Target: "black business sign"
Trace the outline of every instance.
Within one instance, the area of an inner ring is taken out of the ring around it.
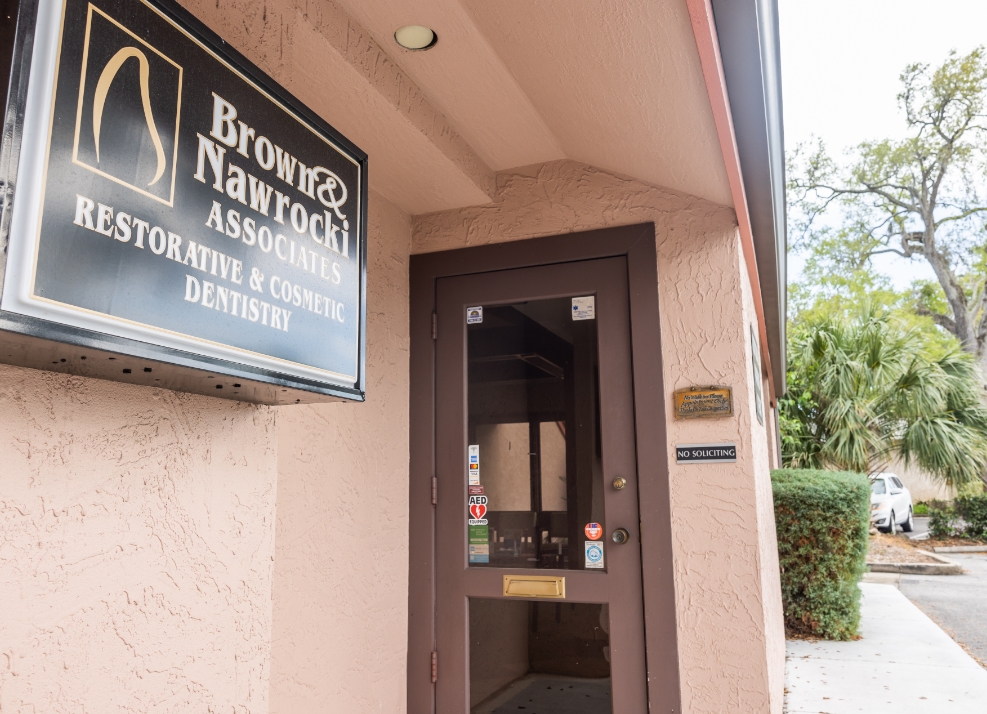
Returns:
[[[715,444],[698,444],[676,445],[675,449],[676,455],[677,464],[698,463],[731,463],[737,461],[737,452],[736,445],[732,443],[717,443]]]
[[[174,4],[146,0],[55,0],[32,7],[33,23],[20,19],[14,69],[30,79],[20,97],[23,111],[12,207],[5,206],[4,224],[9,240],[0,306],[1,328],[78,344],[94,344],[115,351],[332,396],[363,398],[366,241],[366,156]],[[25,43],[25,27],[34,37]]]

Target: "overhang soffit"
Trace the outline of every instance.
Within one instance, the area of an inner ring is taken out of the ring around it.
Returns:
[[[393,58],[495,171],[569,158],[729,205],[733,204],[685,0],[574,0],[562,3],[532,3],[525,0],[420,0],[412,6],[387,0],[338,0],[384,48],[393,48]],[[435,28],[440,40],[427,52],[404,51],[393,40],[394,29],[411,22]]]
[[[728,206],[732,201],[684,0],[607,0],[541,4],[510,0],[490,4],[469,0],[422,0],[413,9],[383,0],[276,0],[263,4],[240,0],[183,0],[195,14],[370,155],[370,186],[409,214],[416,215],[488,203],[495,194],[495,171],[570,159]],[[440,42],[426,53],[401,50],[393,40],[394,28],[411,23],[430,23],[439,32]]]
[[[182,0],[188,9],[370,156],[370,186],[410,215],[488,202],[494,193],[494,173],[413,82],[365,30],[330,0],[284,0],[262,4],[243,0],[221,0],[219,4],[202,0]]]

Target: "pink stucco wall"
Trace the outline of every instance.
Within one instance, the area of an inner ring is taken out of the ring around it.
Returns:
[[[784,665],[784,641],[766,432],[754,417],[749,328],[755,315],[734,214],[730,209],[573,162],[561,161],[500,173],[493,204],[415,217],[413,250],[417,253],[650,221],[656,224],[664,375],[668,404],[673,390],[691,385],[724,384],[734,387],[736,416],[723,420],[669,422],[669,444],[733,441],[740,447],[737,465],[669,465],[683,712],[781,712]]]
[[[276,472],[275,411],[221,400],[0,365],[0,712],[266,712],[268,699]]]
[[[776,442],[773,410],[763,356],[759,354],[762,373],[760,381],[753,377],[747,384],[745,415],[739,416],[742,440],[751,444],[751,459],[745,472],[756,503],[756,528],[757,558],[760,571],[761,613],[755,624],[760,633],[767,660],[767,672],[770,700],[770,713],[781,714],[784,702],[785,638],[776,528],[774,514],[770,470],[777,467],[772,460]],[[745,261],[742,255],[738,255],[743,291],[743,322],[747,325],[756,324],[756,312]],[[763,423],[757,421],[754,398],[755,385],[761,388]],[[751,339],[746,340],[746,367],[748,374],[752,374]]]
[[[411,240],[411,218],[380,192],[412,204],[485,201],[488,197],[474,185],[450,189],[461,172],[481,186],[488,180],[469,147],[446,124],[377,44],[334,3],[282,0],[261,4],[239,0],[181,0],[186,7],[302,101],[358,145],[374,151],[371,159],[368,233],[367,402],[288,407],[278,410],[277,449],[278,491],[273,586],[267,597],[273,604],[269,711],[281,714],[316,712],[401,712],[406,707],[408,475],[408,270]]]
[[[273,592],[274,612],[271,688],[271,713],[300,714],[331,712],[403,712],[406,705],[405,683],[407,639],[409,318],[408,269],[411,238],[410,218],[377,195],[371,193],[368,248],[367,403],[359,404],[340,403],[282,408],[278,418],[278,460],[277,537]]]
[[[379,196],[371,194],[369,228],[368,401],[275,409],[18,368],[0,367],[0,711],[266,712],[404,711],[407,633],[408,323],[408,260],[411,238],[410,219]]]

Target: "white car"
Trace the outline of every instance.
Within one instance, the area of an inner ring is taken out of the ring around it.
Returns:
[[[911,495],[909,491],[895,474],[889,473],[879,473],[871,477],[871,523],[884,532],[893,534],[899,525],[903,532],[913,532],[913,511]]]

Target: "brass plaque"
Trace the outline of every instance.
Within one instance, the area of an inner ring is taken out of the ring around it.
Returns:
[[[565,577],[526,575],[503,575],[503,596],[565,599]]]
[[[674,391],[674,406],[676,419],[713,418],[732,416],[733,411],[731,387],[711,386],[707,387],[693,387]]]

